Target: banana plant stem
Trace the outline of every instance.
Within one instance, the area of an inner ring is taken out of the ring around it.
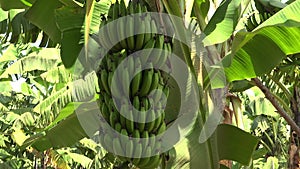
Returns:
[[[253,78],[252,80],[256,85],[256,86],[260,88],[260,89],[264,94],[265,96],[271,103],[280,115],[280,116],[284,118],[289,125],[291,126],[292,130],[296,132],[299,137],[300,135],[300,129],[295,122],[285,111],[279,104],[268,88],[265,86],[263,84],[258,78]]]

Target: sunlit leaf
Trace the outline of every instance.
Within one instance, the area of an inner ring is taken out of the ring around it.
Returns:
[[[15,50],[17,50],[15,46],[11,44],[11,45],[8,46],[8,47],[0,58],[0,63],[3,62],[12,61],[17,59],[16,54],[17,56],[17,51]]]
[[[204,40],[203,39],[205,46],[208,46],[214,44],[223,42],[229,38],[232,34],[235,29],[236,25],[237,25],[240,14],[240,8],[241,0],[233,0],[235,1],[229,0],[225,0],[219,6],[207,25],[204,31],[204,33],[206,36]]]
[[[232,49],[232,53],[225,57],[223,61],[230,60],[232,61],[231,65],[225,68],[225,71],[228,81],[240,80],[248,78],[252,78],[263,74],[268,72],[280,63],[282,59],[286,57],[286,55],[294,54],[300,52],[300,46],[299,42],[300,34],[300,21],[299,17],[294,17],[300,15],[300,1],[296,1],[289,5],[280,11],[270,18],[261,26],[256,31],[248,33],[242,32],[237,33],[233,43]],[[276,24],[276,26],[267,26],[272,24]]]
[[[8,75],[16,74],[20,74],[31,71],[36,70],[43,70],[45,71],[51,69],[56,66],[61,62],[59,58],[59,53],[58,49],[52,48],[46,48],[37,53],[32,53],[26,57],[24,57],[18,60],[11,65],[4,71],[0,77],[0,79],[3,78],[7,78],[10,76]]]
[[[20,147],[23,143],[29,136],[25,136],[27,135],[20,129],[15,129],[15,130],[11,135],[11,136],[15,143],[16,142]]]
[[[73,153],[69,152],[68,155],[76,162],[80,164],[85,168],[88,168],[89,164],[93,161],[91,159],[81,154],[75,153]]]
[[[275,157],[268,157],[267,160],[267,162],[262,169],[278,169],[279,165],[278,163],[278,159]]]
[[[12,91],[12,86],[10,81],[3,81],[1,82],[0,80],[0,93],[3,93]]]
[[[25,144],[32,144],[32,146],[41,151],[47,149],[51,147],[57,148],[66,146],[70,146],[81,139],[88,136],[88,134],[92,134],[98,130],[99,126],[99,122],[97,112],[98,108],[97,103],[93,102],[83,104],[77,108],[76,113],[73,113],[64,120],[63,120],[58,124],[52,128],[46,131],[46,135],[44,136],[42,135],[37,138],[28,139]],[[86,127],[91,133],[86,133],[89,131],[84,130]],[[82,126],[83,123],[89,126]]]

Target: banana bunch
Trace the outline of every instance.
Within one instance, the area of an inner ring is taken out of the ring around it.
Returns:
[[[161,152],[162,148],[161,140],[158,139],[158,135],[164,132],[167,128],[165,121],[165,107],[166,100],[169,95],[169,86],[164,72],[159,69],[165,67],[172,50],[172,45],[163,35],[157,34],[159,29],[154,20],[147,14],[142,13],[147,11],[146,7],[142,5],[138,2],[134,4],[130,1],[127,8],[123,0],[112,4],[109,9],[108,16],[101,23],[104,29],[104,34],[100,35],[99,45],[107,49],[113,46],[108,53],[102,60],[97,71],[98,83],[100,91],[98,100],[97,100],[103,119],[114,129],[114,133],[110,133],[103,128],[99,128],[100,136],[100,141],[104,148],[116,154],[122,153],[126,156],[118,156],[120,160],[127,161],[142,169],[152,169],[157,167],[161,162],[164,156]],[[128,15],[125,21],[123,18],[116,23],[120,25],[114,26],[109,23],[121,17]],[[119,101],[115,104],[112,98],[112,92]],[[134,55],[136,50],[144,50],[148,51]],[[142,70],[142,65],[149,65],[149,69]],[[138,72],[131,81],[129,77],[135,73],[133,72]],[[150,95],[153,90],[161,91],[153,95]],[[136,31],[136,35],[128,37],[124,36],[127,34],[133,35]],[[123,98],[128,93],[130,100]],[[132,17],[131,14],[138,14],[138,17]],[[115,73],[118,68],[121,68],[121,72]],[[119,135],[128,136],[125,139]],[[143,33],[152,31],[155,33]],[[120,39],[119,43],[114,43]],[[121,114],[125,113],[126,117]],[[134,110],[130,105],[133,105]],[[155,108],[150,108],[155,105]]]
[[[150,15],[144,12],[148,12],[146,6],[139,3],[134,4],[131,0],[126,8],[124,0],[120,0],[120,2],[116,1],[117,2],[111,5],[108,11],[107,18],[103,17],[101,23],[100,28],[103,28],[103,33],[99,38],[99,42],[101,46],[114,52],[118,52],[123,49],[127,49],[132,51],[136,51],[142,49],[147,42],[152,39],[156,32],[158,31],[155,22]],[[117,20],[119,18],[124,16],[128,17]],[[113,21],[117,21],[110,24],[109,23]],[[155,32],[153,33],[144,33],[146,32]],[[128,37],[128,35],[132,35]],[[135,15],[135,17],[132,16]]]
[[[134,108],[139,111],[138,114],[134,114],[135,112],[129,107],[126,99],[122,99],[122,103],[114,104],[111,94],[111,90],[117,90],[116,93],[124,93],[125,89],[120,85],[115,89],[111,87],[113,73],[116,69],[121,61],[126,55],[126,51],[120,52],[122,53],[110,54],[105,57],[97,73],[100,91],[98,103],[103,117],[115,131],[130,138],[142,138],[147,141],[141,142],[135,142],[131,139],[127,140],[109,135],[109,133],[102,132],[102,139],[101,144],[107,148],[112,147],[113,151],[123,150],[127,157],[118,157],[122,160],[129,161],[136,166],[142,168],[155,168],[161,163],[162,155],[158,154],[160,151],[160,143],[155,142],[156,136],[164,132],[166,128],[164,107],[160,105],[162,101],[160,95],[155,95],[156,98],[147,97],[152,90],[156,89],[161,90],[163,95],[164,93],[167,98],[169,94],[169,88],[166,84],[159,70],[149,69],[142,71],[133,78],[129,91],[131,100],[130,100]],[[137,67],[141,65],[139,59],[137,59],[137,63],[132,65],[130,60],[128,61],[128,65],[122,72],[122,76],[118,77],[120,82],[130,84],[128,76],[131,67]],[[146,113],[150,108],[152,101],[157,99],[159,109],[154,109]],[[126,113],[131,118],[126,118],[118,112],[116,105],[120,105],[119,110]],[[132,121],[134,115],[139,118],[139,122]],[[149,155],[157,153],[156,155],[151,157],[142,157],[142,155]]]

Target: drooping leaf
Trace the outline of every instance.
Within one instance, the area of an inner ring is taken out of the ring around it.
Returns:
[[[8,46],[8,47],[0,58],[0,63],[3,62],[12,61],[17,59],[16,54],[17,56],[17,50],[15,46],[11,44],[11,45]]]
[[[74,113],[74,112],[78,106],[81,106],[79,105],[83,103],[77,102],[72,102],[70,103],[60,111],[58,116],[56,118],[50,125],[45,128],[45,130],[49,129],[56,125],[56,124],[69,116]]]
[[[35,2],[37,0],[29,0],[25,1],[26,2],[28,3],[23,3],[24,1],[18,0],[8,0],[10,1],[4,0],[0,0],[0,4],[1,8],[5,10],[16,9],[21,9],[28,8],[31,4]]]
[[[199,20],[197,20],[200,25],[201,30],[202,30],[206,27],[207,23],[206,25],[206,21],[205,19],[208,13],[210,6],[210,1],[208,0],[195,0],[194,2],[193,9],[193,13],[196,17]]]
[[[53,67],[53,69],[51,69],[45,72],[40,75],[42,79],[46,81],[54,84],[66,82],[70,81],[71,75],[69,71],[70,70],[68,70],[63,66],[65,65],[61,65],[57,67]]]
[[[109,7],[109,3],[111,3],[107,0],[102,0],[99,2],[95,2],[93,11],[91,21],[90,21],[89,34],[93,34],[98,32],[99,31],[99,27],[101,20],[101,14],[107,14]]]
[[[81,154],[75,153],[73,153],[69,152],[68,155],[76,162],[80,164],[85,168],[89,168],[88,167],[92,161],[91,159]]]
[[[240,8],[241,0],[226,0],[221,3],[205,28],[204,33],[206,37],[205,37],[203,41],[205,46],[213,45],[214,44],[223,42],[229,38],[232,34],[235,29],[236,25],[237,25],[241,10]]]
[[[66,68],[70,68],[75,62],[83,46],[82,44],[79,44],[81,36],[82,36],[81,32],[81,28],[84,22],[84,12],[83,8],[77,8],[64,7],[60,8],[55,11],[55,16],[58,27],[58,29],[62,32],[61,49],[61,55],[62,61]]]
[[[33,111],[42,115],[44,115],[49,110],[50,110],[53,106],[55,110],[57,106],[61,108],[65,107],[68,103],[72,102],[76,102],[85,101],[93,99],[95,91],[95,73],[91,73],[84,78],[86,79],[79,79],[68,83],[63,85],[62,87],[55,91],[49,96],[38,104],[33,108]],[[68,110],[72,110],[73,109],[69,109],[64,112],[63,110],[63,114],[57,117],[61,119],[64,118],[69,114]],[[58,112],[54,113],[52,110],[52,114],[53,114],[55,118]]]
[[[51,147],[56,148],[73,145],[76,142],[85,137],[87,137],[97,131],[99,127],[99,121],[97,113],[98,109],[97,103],[93,102],[85,103],[78,107],[75,114],[74,112],[64,120],[49,130],[45,131],[45,135],[41,134],[38,136],[33,136],[25,141],[24,145],[32,144],[33,147],[40,151],[46,150]],[[88,125],[84,126],[83,124]]]
[[[35,122],[35,121],[31,113],[29,112],[25,112],[27,113],[23,113],[20,117],[21,122],[22,121],[25,126],[34,126]]]
[[[41,70],[45,71],[51,69],[56,66],[61,62],[59,58],[59,53],[58,49],[52,48],[46,48],[36,53],[32,53],[29,55],[18,60],[11,65],[4,71],[0,77],[0,79],[3,78],[7,78],[10,76],[8,75],[16,74],[20,74],[31,71],[36,70]]]
[[[268,26],[279,25],[285,24],[287,26],[299,26],[300,22],[300,18],[298,16],[300,12],[299,5],[300,7],[300,5],[299,1],[295,1],[284,8],[278,12],[270,18],[258,26],[256,29],[257,30],[264,27]],[[270,0],[269,2],[271,2]]]
[[[217,142],[212,142],[212,140],[210,139],[203,143],[199,143],[199,137],[201,130],[199,123],[196,123],[194,128],[190,135],[187,137],[188,141],[189,164],[189,168],[207,169],[211,169],[218,168],[218,160],[219,162],[218,156],[216,152],[216,147],[215,143]]]
[[[60,1],[58,0],[50,0],[52,1],[44,0],[37,0],[27,12],[26,11],[25,17],[29,20],[34,24],[47,33],[51,39],[53,41],[57,43],[61,40],[61,33],[58,28],[55,19],[55,15],[54,11],[62,5]]]
[[[289,27],[276,26],[272,27],[266,27],[261,29],[256,32],[252,33],[241,33],[237,35],[237,39],[242,38],[246,39],[242,43],[234,42],[235,45],[245,44],[234,53],[231,65],[225,69],[226,76],[229,81],[240,80],[248,78],[252,78],[263,74],[268,72],[280,63],[282,59],[286,57],[286,55],[300,52],[300,44],[297,42],[300,37],[300,27]],[[232,57],[230,54],[226,57]]]
[[[65,86],[65,87],[58,91],[52,94],[48,97],[42,101],[37,105],[34,107],[33,111],[37,113],[42,114],[47,110],[49,110],[53,103],[56,102],[57,102],[58,99],[65,100],[67,99],[68,102],[64,103],[61,103],[63,107],[64,106],[69,102],[73,101],[70,99],[68,99],[68,95],[72,95],[70,93],[70,91],[68,91],[69,86]]]
[[[81,36],[80,29],[73,29],[75,30],[64,31],[63,34],[61,44],[62,44],[61,51],[61,57],[64,64],[66,68],[69,68],[74,65],[75,62],[83,46],[84,45],[80,44],[79,43]]]
[[[25,11],[22,11],[15,16],[10,23],[11,25],[11,37],[10,42],[14,42],[14,43],[18,41],[21,34],[25,34],[24,37],[23,41],[26,43],[26,42],[30,42],[31,38],[30,40],[28,33],[31,32],[33,36],[33,34],[38,34],[38,32],[31,31],[35,29],[35,26],[30,23],[29,20],[24,17]],[[35,40],[34,38],[33,40]]]
[[[8,107],[7,107],[0,102],[0,111],[9,111]]]
[[[228,81],[240,80],[248,78],[252,78],[263,74],[268,72],[280,63],[282,59],[286,57],[286,55],[294,54],[300,52],[300,46],[299,42],[300,34],[300,21],[299,17],[294,17],[300,15],[300,1],[296,1],[289,5],[277,13],[266,21],[258,28],[253,32],[241,32],[237,33],[233,43],[232,49],[232,53],[226,56],[223,60],[224,63],[231,59],[231,66],[225,65],[225,71]],[[277,26],[269,26],[273,24]]]
[[[238,81],[233,81],[232,83],[232,87],[230,89],[231,92],[242,92],[254,86],[255,85],[250,82],[252,81],[245,80],[242,80]]]
[[[189,141],[190,161],[190,167],[193,168],[205,169],[210,168],[216,168],[218,164],[218,161],[223,159],[236,161],[244,165],[248,165],[251,161],[252,155],[258,143],[258,139],[250,134],[234,126],[225,124],[220,124],[211,138],[205,143],[200,144],[198,141],[199,137],[199,129],[194,132],[188,137]],[[211,157],[207,155],[209,155],[209,151],[213,152]],[[243,142],[239,141],[243,139]]]
[[[259,139],[244,131],[234,126],[225,124],[222,124],[218,126],[217,132],[218,146],[218,150],[219,158],[222,159],[233,160],[238,162],[244,165],[248,165],[251,161],[252,155],[258,143]],[[240,140],[244,140],[241,143]]]

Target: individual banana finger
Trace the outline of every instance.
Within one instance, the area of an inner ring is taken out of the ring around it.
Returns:
[[[101,71],[101,76],[100,74],[101,78],[100,76],[101,80],[101,82],[103,87],[107,93],[111,93],[110,92],[108,84],[108,72],[106,70],[102,70],[104,71]]]
[[[115,126],[115,125],[118,120],[118,115],[117,114],[119,113],[115,112],[111,112],[110,115],[110,126]]]
[[[126,18],[122,18],[118,20],[117,23],[118,37],[120,41],[120,46],[125,49],[127,49],[128,48],[126,38]]]
[[[129,90],[130,84],[129,74],[128,69],[126,66],[122,71],[122,77],[123,91],[125,95],[130,94]]]
[[[158,135],[164,132],[165,132],[165,131],[167,127],[166,128],[166,123],[164,122],[163,121],[158,129],[156,134]]]
[[[135,26],[136,29],[137,27],[136,34],[137,32],[136,39],[135,50],[140,50],[144,45],[144,38],[145,26],[144,19],[140,17],[136,17]],[[139,4],[138,6],[140,6]]]
[[[152,51],[151,48],[152,50],[155,46],[155,39],[153,38],[148,41],[146,43],[143,49],[147,49],[148,50],[143,50],[142,55],[143,53],[143,57],[140,57],[141,64],[144,65],[146,64],[148,60],[151,55]]]
[[[145,129],[150,132],[152,132],[155,126],[155,121],[156,123],[155,117],[156,119],[155,112],[156,111],[152,110],[147,114],[147,121],[148,121],[145,126]]]
[[[150,92],[157,88],[159,84],[160,76],[160,75],[159,71],[156,71],[153,76],[152,81],[153,81],[150,88],[149,92]]]
[[[122,147],[126,149],[126,144],[127,143],[129,139],[127,130],[125,129],[121,129],[121,143]],[[126,151],[125,149],[125,154],[126,152]]]
[[[147,146],[148,148],[149,140],[149,132],[146,130],[144,130],[141,135],[141,143],[143,147],[143,150],[146,150]]]
[[[126,9],[125,1],[124,0],[120,0],[119,14],[121,17],[124,16],[126,16],[127,12],[127,7]]]
[[[149,162],[148,163],[143,169],[154,169],[158,167],[161,162],[162,159],[160,155],[156,155],[152,157],[151,157]]]
[[[132,140],[127,140],[125,150],[125,154],[127,158],[131,159],[133,156],[134,149],[134,145]]]
[[[140,101],[138,96],[134,96],[133,101],[133,105],[136,110],[140,110]]]
[[[155,47],[156,51],[155,49],[151,54],[151,58],[150,60],[153,64],[157,65],[155,64],[159,64],[160,57],[161,57],[164,44],[164,36],[162,35],[158,35],[157,37],[156,35]]]
[[[142,107],[140,112],[139,113],[139,117],[138,115],[139,119],[139,122],[136,124],[138,124],[138,128],[140,132],[142,132],[146,129],[145,128],[146,114],[145,109],[146,108]]]
[[[101,107],[101,112],[103,116],[106,121],[110,121],[109,120],[110,113],[108,108],[106,104],[102,104]]]
[[[136,70],[134,71],[138,72],[133,79],[131,85],[131,96],[135,96],[139,90],[140,84],[141,86],[142,76],[141,67],[141,63],[139,58],[138,58],[136,59],[135,60],[135,68]]]
[[[113,144],[112,143],[113,140],[111,135],[108,133],[107,132],[104,136],[103,140],[104,142],[104,148],[109,151],[112,151]]]
[[[139,95],[142,96],[147,96],[149,92],[152,82],[153,74],[154,74],[154,70],[152,69],[146,69],[148,70],[144,70],[143,73],[143,78],[141,88]],[[153,64],[149,63],[150,67],[152,67],[152,65]]]
[[[149,13],[147,13],[144,18],[145,30],[144,39],[144,43],[146,43],[150,41],[152,39],[153,39],[151,31],[151,18]]]
[[[135,44],[134,29],[134,18],[130,16],[128,16],[127,19],[127,24],[126,22],[127,28],[126,27],[127,32],[126,30],[126,35],[129,36],[126,40],[127,42],[128,50],[129,48],[132,52],[135,48]]]
[[[119,154],[120,155],[126,154],[124,153],[124,149],[121,145],[120,139],[117,137],[116,136],[113,140],[113,144],[112,142],[113,146],[113,151],[115,155]]]
[[[122,129],[122,127],[120,123],[116,123],[114,127],[115,131],[118,131],[116,132],[120,133]]]
[[[141,168],[146,167],[148,163],[149,163],[151,159],[150,154],[151,156],[151,147],[147,146],[145,150],[144,152],[143,150],[143,158],[141,158],[137,164],[138,167]]]
[[[134,122],[131,120],[127,119],[126,120],[126,126],[127,130],[129,133],[133,133],[134,129]],[[128,116],[132,119],[133,119],[133,117],[132,110],[131,110],[129,111],[128,112]]]
[[[133,157],[134,156],[132,163],[136,165],[138,164],[142,156],[142,152],[143,152],[142,148],[142,144],[140,143],[138,143],[133,146],[135,146],[134,151]]]

